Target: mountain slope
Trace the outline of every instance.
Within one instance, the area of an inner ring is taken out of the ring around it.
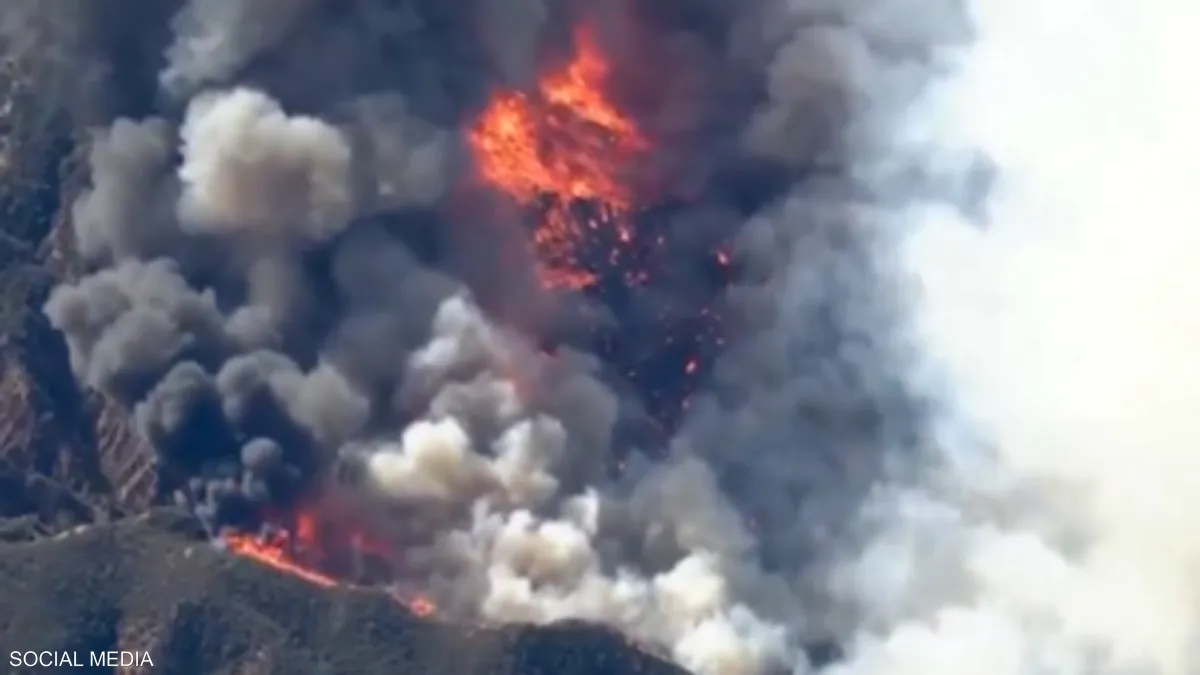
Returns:
[[[15,650],[150,650],[156,673],[278,673],[282,675],[388,673],[392,675],[599,675],[603,674],[682,675],[681,670],[636,648],[611,630],[574,623],[543,627],[509,626],[490,628],[460,626],[417,617],[380,591],[322,588],[224,552],[209,543],[190,516],[164,508],[108,525],[86,526],[33,542],[0,544],[0,654]]]

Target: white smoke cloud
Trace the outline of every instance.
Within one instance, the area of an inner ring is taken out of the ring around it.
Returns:
[[[836,588],[859,603],[861,620],[850,658],[831,669],[840,675],[978,673],[990,675],[1147,673],[1181,675],[1200,669],[1200,585],[1194,572],[1200,564],[1200,427],[1191,419],[1200,400],[1200,339],[1197,210],[1183,177],[1198,175],[1194,88],[1181,63],[1197,10],[1168,1],[1099,6],[1081,2],[989,2],[975,2],[982,34],[960,77],[939,95],[938,141],[979,143],[1002,169],[986,227],[975,226],[936,206],[912,209],[917,226],[904,253],[921,289],[916,318],[919,341],[929,360],[918,376],[947,402],[937,438],[941,460],[920,490],[891,489],[871,506],[881,533],[835,576]]]
[[[588,619],[619,627],[634,639],[706,675],[741,675],[788,663],[796,655],[785,627],[768,621],[743,604],[732,572],[750,543],[705,466],[694,459],[665,465],[643,475],[630,503],[640,515],[615,532],[604,516],[617,498],[592,488],[566,495],[559,480],[564,463],[580,458],[562,423],[534,409],[511,380],[518,374],[536,381],[540,362],[519,337],[494,329],[468,297],[459,295],[445,301],[434,319],[434,333],[428,345],[410,357],[411,376],[432,392],[427,417],[408,425],[399,438],[356,446],[347,452],[363,457],[374,492],[411,508],[432,524],[430,545],[406,548],[407,557],[426,562],[429,578],[420,582],[447,612],[489,621],[546,623],[568,619]],[[636,556],[606,556],[607,545],[655,531],[670,537],[678,552],[660,572],[642,569]],[[456,405],[438,404],[449,396]],[[490,436],[478,430],[496,429]]]
[[[184,188],[179,207],[184,228],[199,232],[252,233],[260,237],[296,236],[318,242],[343,229],[352,214],[351,162],[352,154],[348,139],[336,128],[316,118],[287,115],[277,101],[262,93],[251,89],[240,88],[203,94],[191,101],[181,131],[183,161],[178,173]]]

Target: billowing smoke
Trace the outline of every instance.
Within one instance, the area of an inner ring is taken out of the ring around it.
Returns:
[[[1189,303],[1198,300],[1185,255],[1197,249],[1171,148],[1184,114],[1150,107],[1165,79],[1135,69],[1138,55],[1114,47],[1144,24],[1134,10],[1098,18],[1073,3],[725,0],[611,3],[601,10],[578,3],[191,0],[135,47],[158,68],[152,97],[115,108],[155,112],[95,129],[89,156],[91,186],[73,204],[74,245],[87,273],[53,292],[45,312],[65,336],[78,380],[116,400],[158,452],[165,495],[187,503],[213,529],[250,529],[300,506],[348,513],[391,549],[387,584],[429,595],[450,618],[543,622],[575,618],[607,622],[701,675],[960,673],[1191,673],[1198,548],[1190,543],[1194,434],[1182,418],[1198,393]],[[476,176],[462,140],[481,106],[501,88],[529,88],[581,21],[592,21],[612,60],[614,98],[629,109],[653,146],[632,193],[656,192],[633,218],[657,243],[646,285],[563,294],[532,288],[520,211]],[[687,344],[699,311],[722,319],[719,357],[656,360],[661,342]],[[100,54],[113,26],[99,23],[70,42],[90,83],[104,62],[114,89],[129,58]],[[718,243],[732,271],[714,286],[708,264]],[[663,371],[699,371],[683,384],[662,384]],[[663,408],[686,413],[648,420]]]
[[[178,175],[184,188],[180,203],[180,223],[199,231],[251,231],[266,239],[286,235],[282,232],[271,232],[270,227],[280,225],[298,230],[291,238],[315,241],[326,239],[345,227],[351,215],[350,147],[346,138],[338,130],[316,119],[298,116],[288,117],[277,102],[260,92],[238,89],[228,92],[201,95],[190,102],[181,130],[183,162]]]
[[[1180,60],[1194,13],[1164,1],[1097,12],[1084,3],[985,3],[977,7],[982,36],[960,76],[928,112],[950,161],[964,140],[980,144],[1001,169],[983,228],[973,228],[936,204],[920,204],[905,213],[916,226],[903,249],[917,284],[916,336],[928,355],[919,377],[940,397],[930,442],[938,458],[919,486],[881,490],[866,508],[879,533],[839,575],[841,589],[860,604],[859,633],[842,673],[1192,673],[1200,666],[1196,520],[1197,433],[1189,414],[1199,400],[1195,308],[1200,282],[1189,260],[1200,247],[1184,177],[1195,175],[1194,97]]]

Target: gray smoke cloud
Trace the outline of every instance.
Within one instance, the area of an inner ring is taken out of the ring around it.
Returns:
[[[100,130],[92,141],[89,163],[93,170],[93,184],[75,203],[72,215],[77,251],[86,260],[93,262],[122,260],[168,253],[179,237],[171,228],[175,199],[170,170],[174,148],[171,128],[164,119],[153,118],[142,121],[120,119],[109,128]]]
[[[256,56],[281,41],[300,18],[317,4],[314,0],[221,0],[212,1],[194,0],[185,4],[172,19],[174,38],[166,53],[167,66],[159,76],[164,90],[175,97],[186,97],[207,85],[224,85]]]
[[[159,94],[173,103],[152,117],[116,120],[96,134],[89,159],[93,183],[73,209],[76,243],[90,274],[54,291],[45,312],[66,336],[78,380],[125,403],[189,503],[216,528],[260,507],[324,489],[355,504],[404,558],[392,581],[403,592],[429,593],[448,617],[502,622],[605,621],[701,675],[961,673],[1183,674],[1194,671],[1194,553],[1186,508],[1193,443],[1182,417],[1195,396],[1183,325],[1167,325],[1193,286],[1185,263],[1131,230],[1142,203],[1187,204],[1169,185],[1149,185],[1155,162],[1123,189],[1060,158],[1083,152],[1097,166],[1113,165],[1095,138],[1137,146],[1103,124],[1068,152],[1050,142],[1095,109],[1083,102],[1050,134],[1038,115],[1063,119],[1052,103],[1016,125],[1006,113],[1046,94],[1010,86],[1070,57],[1049,47],[1070,37],[1009,35],[1029,16],[1071,22],[1090,13],[975,2],[674,0],[632,16],[654,49],[613,27],[630,18],[601,13],[601,42],[647,58],[630,80],[661,78],[660,86],[621,92],[662,138],[672,162],[696,166],[666,189],[689,202],[673,208],[671,229],[692,234],[680,248],[708,246],[710,233],[732,223],[736,278],[719,303],[734,333],[670,439],[651,441],[621,434],[629,410],[642,407],[618,372],[582,344],[545,353],[529,326],[503,321],[486,302],[525,270],[500,270],[494,288],[469,287],[454,266],[500,255],[490,245],[511,221],[502,203],[474,201],[461,132],[496,85],[529,83],[545,48],[554,54],[572,13],[544,3],[363,3],[319,20],[310,2],[188,2],[170,23]],[[687,292],[657,288],[628,302],[630,316],[671,316]],[[996,174],[1039,185],[1055,198],[988,193]],[[1195,247],[1167,215],[1151,225],[1177,251]],[[333,65],[305,67],[299,46],[340,55]],[[1117,257],[1137,267],[1136,281],[1107,274]],[[1057,91],[1089,78],[1063,64]],[[1019,45],[1045,44],[1037,63],[1012,52]],[[1054,230],[1023,234],[1022,218]],[[1087,192],[1108,196],[1109,216]],[[670,259],[663,276],[688,274]],[[539,306],[520,294],[506,303]],[[1048,215],[1034,205],[1066,204]]]
[[[223,321],[212,294],[193,290],[179,273],[176,265],[170,260],[158,259],[147,262],[131,260],[83,279],[79,283],[57,287],[46,303],[46,312],[53,324],[67,336],[72,365],[81,382],[114,395],[128,403],[133,403],[177,361],[192,358],[214,362],[224,349]]]
[[[379,211],[412,206],[432,206],[439,202],[449,189],[452,179],[454,142],[451,134],[414,114],[405,98],[394,94],[381,94],[356,99],[346,112],[356,148],[362,157],[370,158],[358,163],[363,168],[356,175],[358,202],[363,211]]]

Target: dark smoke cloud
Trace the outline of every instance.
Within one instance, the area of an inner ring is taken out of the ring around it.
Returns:
[[[887,248],[896,238],[886,207],[916,184],[931,195],[943,192],[919,139],[898,134],[902,112],[938,73],[945,55],[970,37],[963,11],[955,3],[686,0],[587,7],[582,3],[463,1],[192,0],[150,30],[164,39],[131,43],[143,63],[161,64],[156,91],[114,108],[147,113],[109,120],[95,135],[89,159],[92,187],[75,202],[73,225],[88,275],[56,289],[44,310],[66,337],[77,379],[123,403],[157,451],[170,487],[210,525],[251,527],[265,509],[316,497],[353,502],[406,560],[394,581],[430,592],[449,615],[498,620],[594,619],[619,626],[703,675],[755,675],[808,670],[807,643],[852,635],[854,612],[826,588],[836,552],[853,542],[863,496],[916,454],[922,411],[904,383],[904,346],[896,336],[902,291]],[[660,147],[635,172],[659,207],[637,217],[671,243],[653,260],[654,282],[610,297],[551,299],[530,285],[529,258],[506,255],[522,232],[512,203],[481,190],[463,146],[463,129],[496,87],[528,84],[547,61],[555,62],[577,21],[593,20],[614,61],[613,89]],[[723,317],[726,347],[671,439],[626,431],[645,426],[660,373],[632,377],[593,334],[619,337],[630,360],[696,330],[662,331],[709,303]],[[726,246],[736,279],[714,301],[713,251]],[[99,58],[120,79],[130,60],[73,46],[80,74]],[[79,30],[107,34],[111,27],[83,22]]]
[[[221,397],[211,376],[196,362],[184,361],[172,368],[134,409],[134,416],[140,432],[187,474],[198,474],[213,456],[220,458],[235,447],[236,440],[226,422]]]

